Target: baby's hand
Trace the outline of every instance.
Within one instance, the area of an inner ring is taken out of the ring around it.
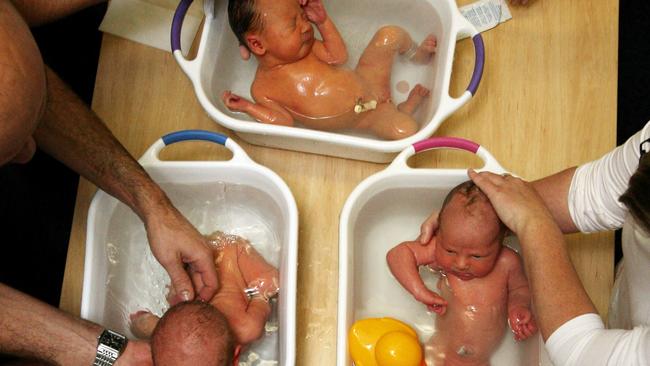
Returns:
[[[510,327],[514,334],[514,339],[517,341],[525,340],[537,332],[537,327],[532,313],[528,307],[520,306],[516,306],[509,309],[508,320]]]
[[[413,294],[416,300],[426,305],[429,310],[439,315],[443,315],[446,311],[447,304],[446,300],[436,293],[427,289]]]
[[[319,0],[298,0],[309,21],[317,25],[321,24],[327,20],[327,13],[321,1]]]
[[[249,101],[235,94],[228,90],[222,93],[222,100],[224,104],[229,110],[234,111],[245,112],[247,107],[251,104]]]

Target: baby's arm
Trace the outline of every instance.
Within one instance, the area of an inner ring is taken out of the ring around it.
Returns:
[[[329,64],[340,65],[346,62],[348,56],[346,46],[341,36],[336,27],[329,17],[321,1],[319,0],[299,0],[305,14],[310,22],[314,23],[324,41],[315,41],[313,48],[314,54],[321,60]]]
[[[447,304],[445,300],[440,296],[426,287],[418,272],[419,265],[434,264],[435,240],[433,240],[427,245],[423,245],[416,241],[404,242],[391,249],[386,256],[389,268],[400,284],[420,302],[424,303],[430,310],[439,314],[444,314]]]
[[[262,98],[261,102],[255,103],[250,101],[235,94],[228,90],[223,92],[222,97],[223,103],[232,111],[244,112],[260,122],[271,124],[289,126],[293,126],[294,122],[293,118],[289,112],[277,103],[267,98]]]
[[[509,248],[504,248],[502,254],[503,258],[508,266],[508,322],[514,334],[515,340],[524,340],[531,336],[538,330],[531,309],[531,295],[529,286],[519,255]]]

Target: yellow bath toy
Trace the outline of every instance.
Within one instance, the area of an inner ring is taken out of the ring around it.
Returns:
[[[350,329],[348,337],[349,350],[355,366],[425,366],[422,356],[422,350],[415,331],[408,325],[398,320],[391,318],[367,318],[355,322]]]

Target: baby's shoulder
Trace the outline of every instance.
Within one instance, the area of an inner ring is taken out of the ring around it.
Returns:
[[[521,258],[519,254],[511,248],[504,246],[501,251],[498,260],[499,265],[507,269],[512,268],[521,267]]]

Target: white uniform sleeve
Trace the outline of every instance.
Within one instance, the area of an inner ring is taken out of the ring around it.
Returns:
[[[563,366],[614,366],[618,365],[635,366],[650,365],[650,328],[639,326],[631,330],[614,329],[610,330],[605,329],[602,321],[598,315],[593,313],[579,316],[567,322],[550,335],[546,343],[546,348],[554,365]]]
[[[631,176],[637,169],[640,155],[639,148],[642,141],[650,138],[650,121],[643,128],[622,145],[597,160],[582,165],[577,168],[571,183],[568,196],[569,213],[577,228],[582,232],[591,232],[616,229],[621,227],[627,212],[626,207],[617,200],[626,190]]]

